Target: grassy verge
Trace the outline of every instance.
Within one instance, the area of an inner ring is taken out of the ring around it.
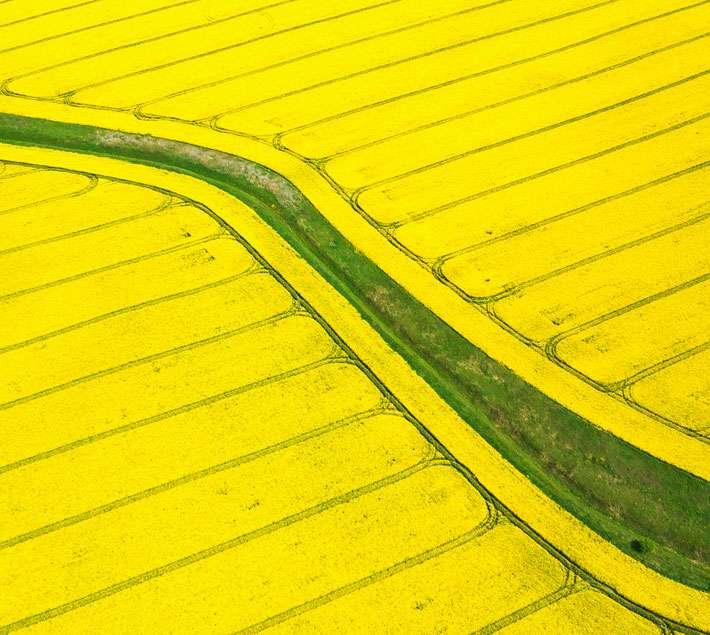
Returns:
[[[691,586],[707,590],[710,578],[707,529],[710,524],[710,494],[707,482],[659,460],[596,427],[543,394],[477,348],[430,311],[348,242],[289,181],[268,169],[232,155],[177,142],[71,124],[0,114],[0,139],[7,143],[55,148],[123,159],[194,175],[217,186],[247,203],[350,302],[359,312],[462,417],[519,470],[558,503],[619,548],[660,573]]]

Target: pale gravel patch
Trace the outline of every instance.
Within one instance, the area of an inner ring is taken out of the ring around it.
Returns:
[[[153,151],[158,150],[194,161],[203,167],[220,173],[231,178],[241,179],[252,187],[270,192],[280,206],[292,209],[298,208],[308,201],[287,179],[265,167],[227,153],[190,144],[146,135],[140,135],[97,128],[94,132],[95,141],[102,146],[122,150]]]

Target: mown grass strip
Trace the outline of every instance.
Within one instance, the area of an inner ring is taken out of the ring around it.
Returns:
[[[559,504],[625,552],[668,577],[700,589],[709,589],[710,567],[706,530],[710,523],[710,496],[707,482],[658,459],[600,429],[546,396],[472,344],[406,291],[348,242],[288,180],[268,168],[226,153],[177,141],[0,113],[0,137],[5,143],[53,148],[127,160],[195,176],[213,184],[248,204],[335,287],[359,312],[461,416],[519,470]]]

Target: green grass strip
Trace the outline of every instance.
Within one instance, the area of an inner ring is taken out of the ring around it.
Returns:
[[[468,341],[404,289],[347,241],[291,182],[266,167],[226,153],[179,142],[85,126],[17,116],[0,113],[0,139],[6,143],[60,149],[126,160],[195,176],[213,184],[249,205],[358,310],[361,315],[464,419],[521,472],[565,509],[631,556],[668,577],[707,591],[710,587],[710,568],[707,533],[710,522],[710,490],[707,482],[654,457],[591,424],[530,385]]]

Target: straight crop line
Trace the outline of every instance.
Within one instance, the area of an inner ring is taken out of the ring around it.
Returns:
[[[624,392],[629,389],[636,383],[663,370],[704,352],[710,349],[710,341],[708,341],[682,352],[660,361],[636,373],[625,380],[623,388]]]
[[[672,173],[618,193],[544,219],[515,230],[510,231],[488,240],[447,253],[435,259],[435,268],[440,269],[446,261],[488,246],[495,243],[502,242],[577,215],[608,203],[628,197],[640,192],[669,182],[700,170],[710,167],[710,160],[692,166]]]
[[[468,117],[527,99],[563,87],[584,81],[633,64],[640,61],[708,37],[710,33],[704,33],[698,36],[675,42],[653,50],[566,80],[545,86],[523,94],[512,97],[436,120],[427,122],[423,124],[363,143],[317,159],[322,164],[346,155],[383,144],[387,142]],[[282,144],[282,139],[292,131],[278,133],[275,139],[275,144]],[[299,128],[307,128],[308,124]]]
[[[129,589],[175,571],[235,548],[253,540],[306,519],[394,484],[426,468],[431,460],[427,459],[402,471],[323,502],[258,529],[192,554],[188,556],[144,573],[78,599],[20,620],[0,628],[0,633],[7,633],[45,621]]]
[[[72,441],[43,452],[0,466],[0,475],[28,465],[43,461],[87,445],[96,443],[108,438],[133,431],[213,404],[222,401],[271,385],[275,385],[324,366],[340,364],[347,365],[352,365],[352,361],[341,358],[334,358],[332,354],[319,360],[278,373],[244,385],[235,387],[217,394],[180,406],[152,416],[137,420],[127,424]],[[373,407],[371,412],[385,412],[384,408]]]
[[[3,163],[1,171],[0,169],[0,181],[8,181],[18,176],[22,176],[37,171],[35,168],[28,167],[27,169],[21,171],[15,172],[8,174],[4,174],[6,167]]]
[[[4,78],[0,87],[1,92],[8,95],[23,96],[19,93],[15,93],[8,88],[9,84],[13,81],[40,73],[59,68],[119,51],[132,48],[140,45],[153,42],[158,41],[178,35],[195,31],[235,19],[284,4],[288,4],[298,0],[278,0],[277,2],[244,12],[238,13],[227,17],[182,29],[172,32],[123,45],[118,46],[68,60],[36,69],[29,72],[18,75],[8,78]]]
[[[370,35],[314,51],[255,69],[235,74],[213,81],[204,83],[164,95],[139,104],[134,107],[134,114],[139,117],[146,116],[152,117],[152,115],[144,115],[141,110],[147,106],[200,90],[206,89],[244,77],[256,74],[322,55],[333,51],[340,50],[366,42],[376,40],[383,37],[412,30],[420,27],[449,19],[453,17],[463,15],[496,5],[511,2],[515,0],[495,0],[495,1],[446,14],[431,19],[425,20],[409,25]]]
[[[96,225],[76,230],[63,234],[42,239],[27,243],[20,244],[0,250],[0,257],[13,253],[36,247],[45,245],[88,234],[136,220],[148,217],[174,206],[172,201],[167,198],[156,207],[127,216],[119,218]],[[2,222],[0,219],[0,231],[2,228]]]
[[[62,7],[39,14],[22,18],[6,23],[0,24],[0,27],[4,27],[11,26],[36,19],[47,16],[63,12],[76,8],[94,4],[102,0],[86,0],[76,4]]]
[[[205,243],[225,235],[221,232],[217,232],[206,236],[183,242],[177,245],[123,260],[90,270],[28,288],[13,292],[0,297],[0,301],[5,302],[31,293],[61,285],[101,273],[151,259],[157,256],[168,254]]]
[[[367,410],[327,424],[254,451],[159,484],[128,496],[117,499],[103,505],[60,520],[0,542],[0,550],[10,548],[96,517],[173,489],[263,458],[281,450],[287,449],[303,442],[329,433],[352,423],[365,420],[379,413],[379,410]]]
[[[340,587],[328,593],[282,612],[235,632],[235,635],[252,635],[263,631],[351,594],[445,554],[493,531],[498,526],[497,519],[497,513],[491,514],[489,506],[489,515],[480,523],[464,534],[418,554],[410,557],[349,584]]]
[[[610,384],[603,384],[595,381],[572,366],[557,355],[557,349],[560,343],[564,340],[603,323],[686,289],[703,284],[710,279],[710,273],[706,273],[659,292],[588,321],[582,324],[562,332],[551,338],[545,345],[545,352],[549,359],[595,386],[600,390],[606,392],[615,392],[621,389],[635,377],[638,373]]]
[[[198,340],[176,347],[170,348],[160,352],[136,359],[74,379],[10,401],[0,404],[0,410],[5,410],[92,380],[119,372],[119,371],[162,359],[178,353],[198,348],[204,345],[228,339],[236,335],[253,330],[268,324],[275,323],[292,315],[297,309],[297,305],[292,305],[289,309],[260,320],[220,334]]]
[[[694,4],[630,23],[549,51],[511,62],[472,73],[418,89],[325,117],[282,131],[275,138],[275,143],[278,147],[281,143],[281,138],[286,135],[333,121],[358,113],[373,109],[411,97],[427,93],[475,78],[498,72],[539,60],[583,46],[646,23],[661,19],[705,4],[710,0],[703,0]],[[213,119],[214,124],[220,115],[216,115]],[[220,129],[225,132],[232,132],[227,129]]]
[[[501,36],[514,33],[596,9],[621,0],[604,0],[583,8],[549,17],[489,34],[480,36],[442,47],[430,50],[426,52],[392,61],[339,77],[296,89],[279,95],[267,98],[221,112],[211,117],[209,124],[222,130],[218,125],[218,120],[225,116],[271,102],[333,84],[356,77],[363,76],[373,72],[415,61],[467,46],[481,41],[488,40]]]
[[[576,261],[567,265],[523,281],[504,291],[485,298],[476,298],[476,301],[497,302],[520,291],[560,276],[585,266],[608,258],[674,233],[695,225],[701,224],[710,217],[710,212],[706,212],[675,225],[664,228],[655,232],[633,240],[613,248]]]
[[[681,291],[701,284],[710,279],[710,273],[703,273],[703,274],[648,296],[642,299],[601,315],[593,319],[559,333],[550,339],[544,347],[554,356],[554,352],[561,341],[589,329],[597,326],[609,320],[630,312]]]
[[[83,175],[87,180],[87,184],[79,189],[69,193],[51,196],[46,198],[33,201],[13,208],[1,210],[0,217],[12,213],[22,210],[51,202],[55,202],[81,196],[92,190],[97,186],[99,179],[93,175]],[[12,178],[15,176],[26,176],[35,173],[40,172],[40,170],[29,170],[10,176],[9,174],[6,178]]]
[[[534,97],[556,89],[587,80],[624,67],[654,56],[708,37],[709,33],[703,34],[658,48],[614,64],[559,82],[520,95],[482,106],[429,122],[351,147],[318,159],[321,164],[325,164],[337,158],[348,155],[361,150],[367,149],[426,130],[464,119],[475,115]],[[276,144],[279,144],[287,132],[278,134]]]
[[[74,100],[75,95],[84,90],[108,84],[117,81],[174,66],[185,62],[192,61],[268,39],[287,33],[303,29],[312,26],[338,20],[342,18],[366,12],[381,7],[406,1],[407,0],[381,0],[377,3],[331,16],[315,20],[256,37],[236,43],[183,58],[176,59],[166,63],[130,72],[79,87],[60,95],[68,104],[83,105],[79,102]],[[296,0],[281,0],[278,4],[285,4]],[[140,42],[122,48],[135,46],[146,42]],[[194,28],[185,30],[191,32]],[[164,37],[170,37],[175,34],[171,34]]]
[[[51,339],[82,328],[102,322],[106,320],[146,308],[163,304],[177,299],[189,297],[199,293],[235,282],[239,280],[264,271],[259,265],[253,263],[246,270],[216,281],[156,298],[151,299],[111,311],[32,338],[0,348],[0,355],[41,342],[45,342]]]
[[[710,438],[708,434],[708,425],[692,428],[652,409],[636,400],[633,395],[633,388],[636,383],[663,370],[704,352],[710,348],[710,341],[658,363],[634,375],[622,388],[619,395],[625,404],[649,417],[654,419],[671,428],[679,431],[687,436],[697,439],[699,442],[710,445]]]
[[[543,134],[621,108],[678,87],[704,77],[710,74],[710,70],[705,70],[675,81],[665,84],[602,107],[569,118],[491,143],[464,151],[430,163],[422,165],[390,177],[369,183],[358,188],[354,194],[356,198],[366,191],[396,182],[460,160],[465,158]]]
[[[475,635],[491,635],[553,604],[575,593],[583,591],[590,587],[579,579],[569,570],[566,578],[563,583],[559,588],[552,592],[509,614],[502,618],[491,623],[480,629],[475,631]]]
[[[160,7],[150,10],[115,19],[102,22],[70,31],[43,38],[4,49],[0,49],[0,54],[6,53],[54,40],[99,28],[105,26],[116,24],[126,21],[144,17],[150,15],[182,6],[198,2],[201,0],[182,0],[182,1]]]
[[[690,119],[682,121],[666,128],[635,138],[605,149],[541,171],[534,174],[519,178],[504,184],[474,193],[428,210],[409,215],[405,219],[381,226],[395,229],[409,223],[433,216],[468,202],[496,193],[503,191],[524,183],[533,181],[545,176],[612,154],[620,150],[628,148],[695,124],[707,119],[710,113],[706,112]],[[357,205],[356,198],[353,203]]]

